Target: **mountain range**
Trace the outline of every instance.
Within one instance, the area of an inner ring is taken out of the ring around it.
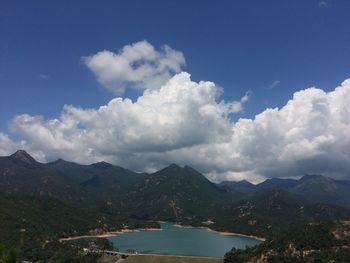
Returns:
[[[276,188],[285,190],[293,194],[298,195],[312,202],[319,202],[343,206],[350,207],[350,181],[334,179],[320,175],[306,175],[298,179],[284,179],[276,178],[268,179],[261,183],[255,185],[245,180],[236,182],[228,181],[221,182],[219,185],[229,191],[238,191],[247,194],[255,193],[263,190]]]
[[[90,165],[82,165],[60,159],[49,163],[40,163],[23,150],[20,150],[10,156],[0,157],[0,192],[12,195],[28,195],[55,199],[71,207],[75,207],[79,209],[87,209],[100,216],[117,218],[121,220],[163,220],[179,222],[183,224],[202,225],[204,221],[210,220],[215,223],[210,227],[219,230],[227,230],[265,236],[273,232],[278,231],[291,223],[307,222],[320,219],[340,219],[350,217],[350,182],[336,180],[319,175],[307,175],[298,180],[273,178],[256,185],[246,181],[213,183],[196,170],[188,166],[180,167],[174,163],[154,173],[137,173],[127,169],[104,162],[95,163]]]

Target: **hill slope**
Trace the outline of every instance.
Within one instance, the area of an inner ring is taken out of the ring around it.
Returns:
[[[346,219],[350,218],[350,209],[326,204],[316,203],[311,203],[296,195],[279,189],[270,189],[260,191],[249,198],[232,205],[224,210],[217,219],[213,227],[217,230],[223,230],[261,236],[269,236],[286,228],[292,224],[306,223],[321,220]]]
[[[258,246],[244,250],[238,250],[234,249],[225,255],[225,263],[247,262],[254,263],[279,262],[301,263],[302,262],[335,262],[342,263],[349,262],[350,254],[350,222],[333,222],[325,221],[323,222],[294,226],[264,242]]]
[[[114,229],[118,228],[117,222],[113,222],[112,218],[107,218],[103,215],[90,211],[73,207],[55,199],[48,197],[42,197],[25,195],[9,194],[0,194],[0,232],[1,240],[5,240],[10,243],[17,243],[20,238],[29,238],[38,237],[49,240],[56,239],[58,237],[81,234],[87,234],[92,229],[101,229],[101,231],[109,229]]]
[[[196,217],[199,220],[206,219],[215,213],[223,203],[230,203],[238,200],[239,195],[234,193],[229,193],[221,189],[216,185],[208,180],[200,173],[188,166],[182,167],[173,164],[155,173],[145,176],[143,180],[128,194],[125,203],[132,208],[133,213],[137,216],[145,218],[152,218],[166,220],[194,220]]]
[[[82,165],[65,161],[60,159],[54,162],[45,164],[37,162],[27,153],[21,150],[8,157],[0,157],[0,191],[8,193],[32,194],[36,195],[53,197],[71,204],[89,206],[103,206],[108,202],[120,200],[120,196],[141,179],[141,175],[120,167],[103,162],[90,165]]]

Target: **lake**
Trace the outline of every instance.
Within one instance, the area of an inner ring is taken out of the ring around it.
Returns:
[[[253,238],[238,236],[225,236],[210,232],[203,228],[182,228],[176,227],[171,223],[160,223],[162,231],[146,231],[127,233],[121,235],[107,238],[120,250],[124,252],[128,249],[134,249],[140,253],[170,255],[196,256],[215,257],[223,257],[225,253],[233,247],[238,248],[244,248],[247,246],[253,246],[262,242]]]

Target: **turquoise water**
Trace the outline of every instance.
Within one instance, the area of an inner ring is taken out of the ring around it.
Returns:
[[[233,247],[240,248],[244,248],[247,246],[253,246],[262,242],[252,238],[237,236],[224,236],[213,233],[201,228],[181,228],[175,227],[170,223],[161,223],[162,231],[146,231],[127,233],[117,236],[108,238],[119,250],[124,252],[128,249],[134,249],[140,253],[171,255],[197,256],[216,257],[223,257],[225,253]]]

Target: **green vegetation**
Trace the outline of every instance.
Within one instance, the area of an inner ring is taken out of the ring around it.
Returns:
[[[0,263],[17,263],[18,259],[18,252],[17,250],[12,248],[13,249],[6,249],[4,245],[0,243]]]
[[[144,176],[144,180],[140,181],[124,198],[124,202],[130,214],[137,218],[170,221],[187,221],[192,223],[206,220],[219,212],[220,207],[233,202],[239,200],[238,195],[224,191],[216,185],[211,182],[198,172],[191,168],[186,166],[183,168],[173,164],[155,173]]]
[[[259,245],[255,247],[244,250],[239,250],[233,249],[225,255],[225,263],[252,262],[250,263],[258,262],[258,260],[264,258],[265,262],[271,263],[284,262],[311,262],[337,262],[342,263],[349,262],[350,254],[350,227],[349,222],[342,222],[322,221],[324,222],[293,226],[285,231],[281,232]]]
[[[295,179],[289,179],[271,178],[259,184],[255,185],[243,180],[238,182],[226,181],[220,183],[219,186],[229,191],[238,191],[245,194],[251,194],[262,190],[278,188],[287,191],[292,194],[301,196],[302,197],[309,201],[319,203],[324,203],[343,206],[350,207],[350,182],[345,180],[337,180],[320,175],[306,175],[297,180]]]
[[[235,232],[258,236],[267,237],[286,229],[291,225],[301,224],[323,220],[337,220],[350,218],[350,209],[324,204],[314,204],[306,201],[297,196],[283,190],[277,189],[268,189],[257,192],[248,199],[243,200],[224,208],[214,220],[215,224],[210,227],[216,230]]]
[[[219,185],[212,183],[197,171],[187,166],[181,167],[174,164],[152,174],[140,174],[103,162],[87,165],[82,165],[61,160],[47,164],[39,163],[24,151],[19,151],[9,157],[0,157],[0,241],[7,249],[2,252],[2,258],[17,256],[22,259],[38,262],[94,262],[97,256],[84,254],[82,248],[87,245],[80,242],[59,242],[59,238],[72,236],[101,234],[126,228],[160,227],[156,220],[179,222],[184,225],[203,226],[204,221],[210,220],[214,222],[210,227],[219,231],[226,231],[266,237],[273,237],[293,224],[301,224],[324,220],[350,219],[350,210],[332,205],[308,202],[304,199],[310,190],[315,198],[319,200],[335,202],[339,199],[339,192],[347,198],[349,182],[330,180],[321,176],[307,176],[298,181],[292,180],[270,179],[257,187],[245,181],[237,184],[226,183]],[[243,251],[234,251],[230,255],[246,257]],[[318,254],[327,253],[332,255],[333,251],[328,251],[326,245]],[[101,248],[107,248],[110,244],[101,244]],[[300,241],[294,240],[294,244],[297,248]],[[314,236],[313,232],[302,234]],[[340,249],[339,255],[347,252]],[[304,242],[300,246],[308,246]],[[271,188],[276,186],[283,189]]]
[[[95,241],[96,246],[100,248],[102,250],[113,250],[114,248],[113,243],[108,240],[109,239],[103,238],[97,238]]]
[[[66,236],[85,235],[91,233],[91,229],[95,233],[121,229],[123,222],[128,222],[131,227],[158,226],[158,224],[128,219],[124,220],[116,217],[109,217],[92,211],[74,208],[55,199],[47,197],[30,196],[24,195],[0,194],[0,242],[4,244],[7,248],[11,248],[18,252],[18,258],[38,262],[81,262],[78,260],[89,260],[84,262],[91,262],[96,256],[82,254],[82,250],[83,244],[71,242],[58,242],[59,238]],[[97,239],[102,248],[110,248],[109,240]]]

